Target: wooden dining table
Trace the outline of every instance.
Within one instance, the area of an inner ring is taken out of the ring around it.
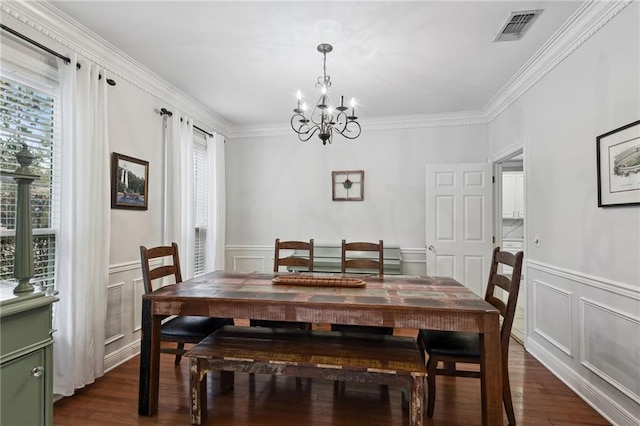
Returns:
[[[298,321],[310,323],[362,325],[415,329],[427,329],[474,332],[481,334],[482,358],[484,377],[482,381],[482,425],[503,425],[502,388],[499,311],[463,285],[449,277],[387,276],[356,276],[366,284],[362,287],[345,287],[274,284],[274,278],[288,273],[245,273],[216,271],[176,284],[163,287],[142,297],[142,331],[138,415],[150,416],[157,412],[159,391],[160,328],[162,319],[170,315],[184,315],[269,320]],[[347,276],[338,274],[302,273],[310,277]]]

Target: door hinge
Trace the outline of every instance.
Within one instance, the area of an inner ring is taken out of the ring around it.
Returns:
[[[492,183],[495,183],[495,176],[492,176]]]
[[[493,236],[492,239],[493,244],[495,244],[496,240],[495,236]]]

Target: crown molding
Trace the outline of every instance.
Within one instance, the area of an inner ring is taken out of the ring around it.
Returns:
[[[116,76],[130,83],[136,87],[167,103],[158,107],[177,108],[192,116],[196,122],[225,135],[229,134],[232,128],[231,124],[203,105],[180,91],[176,87],[101,38],[84,26],[61,12],[49,2],[39,0],[37,1],[22,1],[2,2],[0,7],[1,11],[13,17],[42,35],[51,39],[70,50],[90,60]]]
[[[15,18],[36,31],[86,58],[171,106],[183,110],[193,116],[194,120],[230,138],[244,138],[291,135],[290,126],[280,123],[240,126],[235,126],[190,97],[156,74],[99,37],[81,24],[65,15],[46,1],[30,1],[2,2],[0,7],[2,11]],[[481,110],[453,113],[399,116],[362,119],[361,123],[369,131],[408,129],[486,124],[491,122],[578,48],[634,0],[605,1],[589,0],[582,4],[579,8],[529,60],[489,101]]]
[[[359,120],[362,127],[369,131],[391,130],[398,129],[410,129],[453,126],[458,126],[482,124],[488,124],[486,114],[481,111],[470,111],[468,112],[416,115],[396,116],[373,118],[368,118]],[[290,126],[279,123],[271,123],[273,124],[239,126],[235,126],[229,136],[232,138],[244,138],[274,136],[283,136],[292,134],[292,130]]]
[[[579,8],[553,35],[494,96],[483,108],[489,123],[498,116],[510,105],[522,96],[539,81],[550,72],[627,6],[632,3],[632,0],[604,1],[596,0],[590,0],[582,4]]]

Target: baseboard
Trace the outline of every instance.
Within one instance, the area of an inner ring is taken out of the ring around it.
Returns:
[[[596,387],[567,366],[567,365],[561,362],[544,348],[531,338],[527,338],[526,347],[527,351],[541,363],[566,385],[606,419],[614,425],[619,425],[640,426],[640,420],[604,394]]]
[[[105,373],[106,373],[134,357],[140,353],[140,341],[136,340],[128,345],[105,356]]]

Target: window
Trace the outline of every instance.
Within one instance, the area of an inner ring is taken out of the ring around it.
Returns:
[[[26,80],[20,81],[19,74],[3,72],[0,76],[0,168],[4,171],[14,171],[19,167],[15,155],[25,143],[35,158],[31,168],[39,177],[31,186],[31,206],[35,264],[33,281],[46,286],[53,285],[55,274],[55,258],[58,221],[59,154],[60,140],[58,116],[55,111],[60,108],[56,88]],[[12,279],[15,246],[16,205],[17,183],[10,177],[1,177],[0,185],[0,280]]]
[[[205,138],[201,135],[194,133],[193,156],[193,174],[194,194],[195,230],[194,265],[194,276],[202,275],[205,271],[207,227],[209,178],[209,169],[207,159],[207,147]]]

